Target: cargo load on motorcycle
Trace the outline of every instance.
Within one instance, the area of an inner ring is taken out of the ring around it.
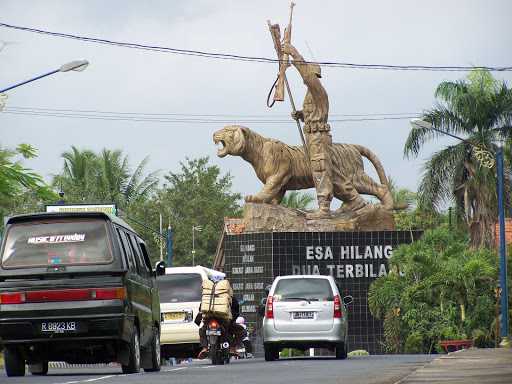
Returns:
[[[217,282],[213,282],[210,280],[204,280],[202,286],[202,297],[201,310],[203,315],[207,317],[217,317],[224,320],[232,320],[231,306],[233,294],[233,291],[228,280],[222,280]]]

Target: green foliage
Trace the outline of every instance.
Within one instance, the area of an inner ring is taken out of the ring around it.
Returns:
[[[123,155],[122,151],[105,149],[97,154],[89,150],[81,150],[73,146],[71,150],[63,153],[64,164],[62,172],[54,178],[53,185],[65,192],[65,199],[67,203],[115,203],[119,209],[127,209],[135,202],[145,201],[154,191],[158,183],[157,172],[153,172],[145,175],[148,158],[143,159],[132,172],[130,168],[128,156]]]
[[[209,157],[194,159],[188,159],[180,164],[181,168],[179,172],[169,172],[165,177],[166,183],[157,193],[156,204],[158,211],[164,215],[166,222],[170,222],[175,234],[174,239],[175,265],[192,265],[192,226],[201,226],[202,231],[195,233],[195,264],[211,265],[214,257],[220,236],[223,230],[224,217],[232,217],[239,216],[241,212],[239,202],[241,198],[240,194],[231,192],[232,184],[232,178],[230,174],[221,175],[219,167],[209,164]]]
[[[425,164],[422,178],[418,191],[419,205],[430,210],[437,210],[447,203],[454,204],[461,213],[470,232],[472,247],[489,246],[493,243],[492,225],[496,216],[496,183],[495,168],[490,169],[482,165],[478,153],[482,147],[493,157],[496,150],[496,140],[510,140],[512,136],[512,91],[505,83],[495,80],[489,72],[476,69],[468,75],[467,79],[454,82],[448,81],[440,83],[435,93],[438,102],[434,107],[423,114],[422,119],[431,123],[434,128],[462,137],[467,140],[447,147],[433,154]],[[442,137],[442,133],[429,128],[412,128],[404,147],[404,155],[416,157],[427,142]]]
[[[426,231],[421,239],[408,245],[401,245],[395,250],[390,262],[390,273],[374,281],[370,286],[368,301],[371,313],[376,317],[384,319],[385,346],[388,351],[398,353],[403,351],[410,352],[417,349],[419,343],[417,335],[421,335],[421,351],[428,352],[435,350],[438,340],[466,338],[478,329],[485,332],[485,340],[491,340],[494,331],[495,305],[494,289],[497,283],[497,258],[495,252],[484,249],[471,250],[466,234],[443,226],[435,229]]]
[[[293,348],[285,348],[280,352],[280,356],[281,358],[296,357],[301,357],[306,355],[305,351]]]
[[[315,198],[313,194],[305,192],[293,191],[287,191],[280,204],[286,207],[295,209],[306,210],[311,207],[315,200]]]
[[[418,354],[422,353],[424,349],[423,344],[423,338],[422,334],[416,331],[409,334],[407,337],[404,348],[404,352],[408,354]]]
[[[37,150],[29,144],[21,144],[14,150],[0,148],[0,217],[14,214],[38,211],[42,210],[42,204],[56,201],[57,195],[45,183],[40,175],[23,166],[22,159],[28,159],[37,156]],[[0,231],[3,227],[3,219],[0,219]]]

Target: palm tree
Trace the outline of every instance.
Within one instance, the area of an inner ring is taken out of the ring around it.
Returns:
[[[281,201],[280,205],[284,206],[288,208],[304,210],[308,209],[315,200],[314,196],[311,193],[295,191],[287,191],[285,195]]]
[[[406,188],[399,188],[394,180],[390,177],[388,177],[388,185],[393,198],[394,206],[399,209],[412,209],[416,204],[417,194],[414,192]]]
[[[80,150],[73,146],[71,151],[63,153],[64,165],[62,173],[54,178],[54,185],[60,187],[66,192],[67,200],[83,202],[107,202],[114,203],[120,208],[127,208],[130,204],[148,196],[156,187],[158,183],[157,172],[152,172],[144,176],[148,158],[142,160],[132,173],[130,169],[128,156],[124,155],[121,150],[114,150],[104,149],[99,155],[89,150]]]
[[[492,226],[497,217],[496,178],[495,169],[486,168],[480,161],[482,148],[494,154],[496,150],[496,141],[510,139],[512,134],[512,91],[504,82],[496,81],[488,71],[473,70],[465,80],[443,82],[437,88],[435,95],[439,101],[432,109],[423,113],[422,119],[431,123],[433,127],[449,133],[463,137],[466,141],[451,145],[433,154],[424,166],[424,172],[418,191],[419,205],[437,210],[447,203],[455,203],[459,212],[461,212],[469,229],[472,247],[489,246],[493,243]],[[416,158],[426,142],[444,136],[432,129],[415,127],[411,131],[404,147],[404,156]]]
[[[67,151],[62,154],[64,161],[64,165],[62,174],[54,177],[53,185],[78,201],[90,201],[94,194],[93,190],[96,184],[96,156],[91,150],[81,150],[72,145],[71,151]]]

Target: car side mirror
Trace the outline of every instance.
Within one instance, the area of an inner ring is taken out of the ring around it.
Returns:
[[[154,271],[153,271],[155,276],[157,276],[164,275],[166,266],[164,261],[160,261],[156,263],[155,264]]]
[[[349,295],[345,296],[344,296],[342,300],[344,305],[347,306],[353,302],[353,296]]]

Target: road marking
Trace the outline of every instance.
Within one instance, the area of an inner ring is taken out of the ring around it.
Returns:
[[[178,368],[167,370],[167,372],[169,372],[183,370],[187,369],[187,367],[181,367],[183,368]]]
[[[76,381],[72,381],[61,383],[53,383],[56,384],[72,384],[85,383],[97,381],[107,379],[109,378],[119,376],[117,375],[106,375],[108,376],[103,376],[101,377],[88,379]]]

